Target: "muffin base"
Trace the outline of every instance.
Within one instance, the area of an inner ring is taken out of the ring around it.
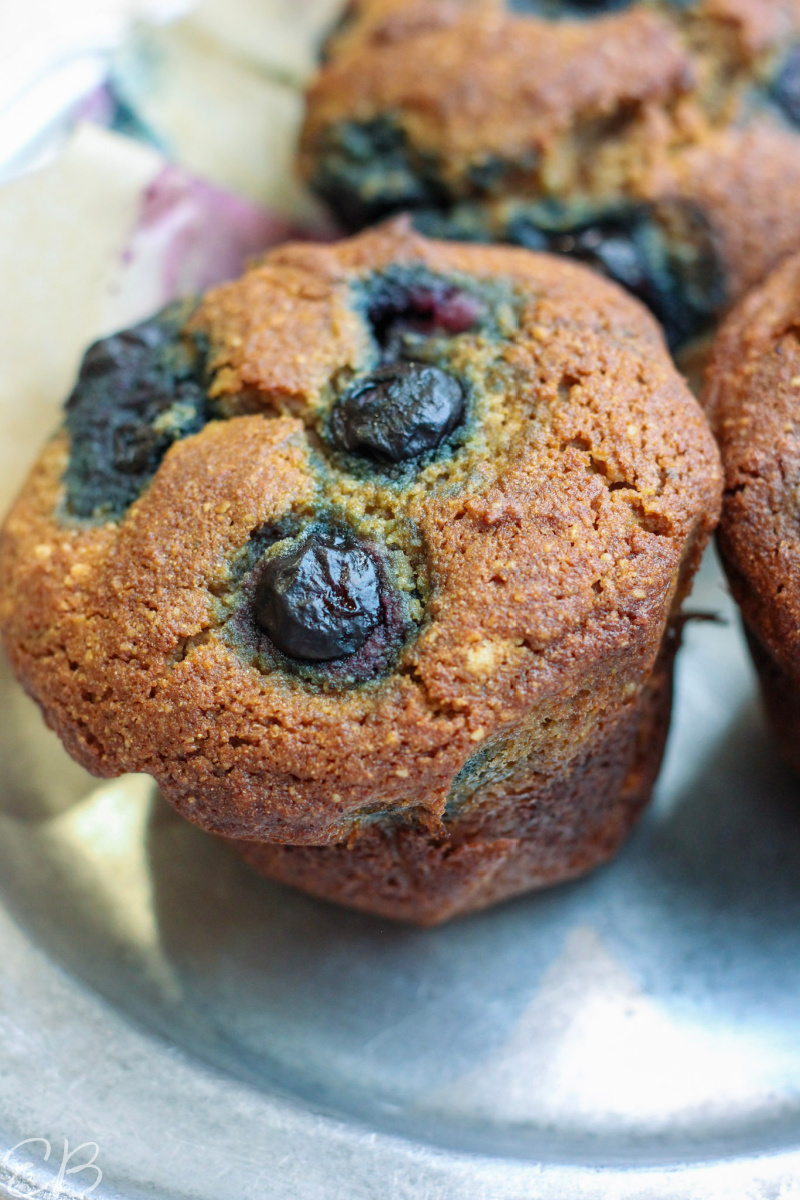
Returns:
[[[610,859],[624,842],[649,798],[660,767],[668,734],[677,633],[671,628],[650,678],[637,700],[607,729],[602,729],[566,772],[547,781],[524,779],[471,805],[470,812],[447,823],[448,836],[432,836],[407,826],[377,822],[364,828],[352,842],[326,846],[292,846],[237,840],[228,841],[256,871],[322,899],[395,920],[429,927],[529,891],[577,878]],[[515,828],[509,828],[508,812],[516,813]]]
[[[800,775],[800,681],[793,677],[776,661],[753,631],[745,625],[744,627],[749,649],[758,675],[763,702],[771,732],[777,743],[784,761]]]

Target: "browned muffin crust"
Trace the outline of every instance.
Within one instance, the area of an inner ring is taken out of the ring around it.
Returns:
[[[552,865],[526,866],[521,877],[542,881],[572,873],[608,854],[639,804],[624,797],[656,659],[717,518],[720,484],[717,452],[702,413],[673,368],[652,318],[617,288],[577,265],[515,249],[428,242],[400,220],[338,245],[290,245],[277,250],[240,280],[210,292],[190,324],[208,339],[217,419],[172,446],[146,490],[119,519],[90,523],[65,516],[63,475],[69,442],[63,432],[47,448],[5,523],[0,544],[0,625],[13,667],[75,758],[96,774],[148,771],[180,812],[203,827],[231,838],[318,846],[377,836],[375,822],[400,821],[441,841],[456,818],[459,844],[533,840],[532,857],[551,855]],[[365,281],[397,268],[480,288],[493,323],[452,338],[449,362],[470,385],[472,410],[460,443],[398,480],[329,458],[321,432],[338,383],[372,367],[371,333],[354,297]],[[269,659],[243,634],[252,593],[235,570],[257,531],[286,518],[309,523],[328,511],[381,553],[392,588],[413,618],[393,664],[361,682],[302,675]],[[545,848],[563,814],[575,813],[574,845],[563,855]],[[605,778],[572,795],[570,777]],[[502,895],[525,884],[496,883]]]
[[[787,760],[800,771],[800,422],[800,256],[787,260],[731,314],[719,333],[708,369],[705,402],[719,440],[725,473],[725,493],[718,544],[733,594],[740,606],[771,723]]]

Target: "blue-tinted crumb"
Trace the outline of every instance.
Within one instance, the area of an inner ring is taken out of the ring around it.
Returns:
[[[347,121],[331,126],[324,134],[318,149],[317,168],[311,186],[327,203],[344,228],[355,231],[400,210],[443,203],[446,199],[434,165],[413,150],[399,126],[388,116],[363,122]]]
[[[521,15],[529,15],[553,19],[574,19],[584,17],[589,18],[626,9],[633,4],[635,0],[506,0],[508,10]]]
[[[379,471],[388,483],[401,489],[431,461],[455,454],[473,433],[479,385],[465,377],[459,365],[463,336],[479,337],[482,344],[506,339],[517,328],[519,299],[509,281],[476,279],[459,273],[439,275],[422,266],[393,266],[360,280],[352,289],[352,305],[369,331],[372,350],[357,372],[335,383],[333,403],[321,419],[318,431],[335,468],[364,479]],[[315,470],[325,470],[323,462],[315,460]]]
[[[454,778],[446,801],[445,820],[452,819],[462,814],[469,806],[469,802],[474,795],[494,783],[501,781],[507,776],[509,768],[504,757],[508,747],[506,738],[499,741],[485,744],[469,758]]]
[[[96,342],[86,351],[75,388],[66,404],[66,426],[70,440],[70,459],[64,479],[67,511],[73,516],[91,519],[112,519],[121,516],[148,484],[172,443],[199,431],[208,419],[204,348],[196,340],[183,337],[181,330],[190,310],[185,303],[174,305],[142,324]]]
[[[677,201],[660,205],[632,205],[571,219],[569,215],[540,205],[511,207],[501,222],[494,221],[477,205],[463,205],[448,212],[429,210],[415,215],[415,227],[429,236],[478,241],[503,241],[533,250],[559,254],[581,261],[623,286],[649,307],[662,325],[670,348],[675,350],[707,330],[726,302],[724,273],[711,227],[702,213],[691,204]]]
[[[800,126],[800,46],[795,45],[788,52],[784,59],[772,85],[771,96],[785,117],[795,126]]]

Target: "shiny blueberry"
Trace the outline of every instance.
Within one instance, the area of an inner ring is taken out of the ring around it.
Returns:
[[[800,46],[795,46],[788,54],[773,85],[773,97],[784,113],[794,124],[800,125]]]
[[[574,257],[598,269],[652,306],[657,285],[651,263],[637,224],[633,222],[629,228],[611,221],[576,232],[556,235],[550,244],[555,252]]]
[[[439,368],[419,363],[401,363],[377,371],[350,390],[334,408],[330,423],[330,437],[337,448],[388,463],[398,463],[435,449],[464,417],[464,391],[457,379]]]
[[[363,646],[377,625],[381,615],[380,581],[376,565],[371,556],[347,535],[325,531],[312,534],[298,547],[267,562],[255,593],[255,619],[277,647],[289,657],[308,661],[325,662],[352,655]]]

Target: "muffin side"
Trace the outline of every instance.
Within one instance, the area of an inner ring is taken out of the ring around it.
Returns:
[[[720,330],[708,369],[704,401],[719,442],[725,473],[725,491],[718,543],[732,591],[739,606],[758,673],[770,722],[786,760],[800,771],[800,533],[798,528],[800,467],[800,258],[794,255],[780,267],[733,312]]]
[[[206,421],[198,431],[181,428],[134,501],[119,515],[98,504],[89,519],[68,509],[69,433],[61,431],[46,450],[4,526],[0,549],[0,625],[13,666],[73,755],[95,774],[147,771],[186,818],[217,834],[251,842],[341,847],[395,824],[411,830],[425,860],[431,843],[527,842],[529,859],[545,852],[537,831],[551,789],[554,820],[597,803],[583,859],[575,848],[550,870],[526,866],[531,883],[580,870],[610,853],[641,801],[625,801],[626,785],[642,720],[656,722],[645,694],[717,515],[720,477],[716,450],[702,414],[672,366],[653,320],[617,288],[576,265],[517,249],[430,242],[400,220],[335,246],[283,246],[235,283],[213,290],[194,310],[179,335],[203,344]],[[321,573],[338,596],[323,639],[310,655],[303,649],[321,610],[297,608],[296,582]],[[426,395],[424,415],[409,434],[392,423],[410,385]],[[269,625],[275,610],[263,598],[278,578],[295,627],[291,639]],[[601,797],[569,782],[597,769],[604,780]],[[660,757],[655,736],[645,777]]]

